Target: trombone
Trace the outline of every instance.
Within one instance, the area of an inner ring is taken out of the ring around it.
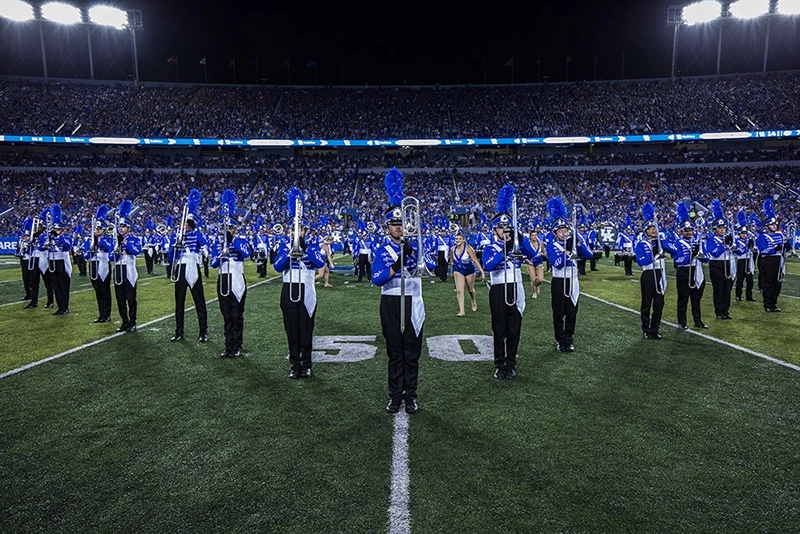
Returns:
[[[566,276],[565,278],[563,288],[563,296],[567,298],[571,298],[572,289],[572,280],[574,273],[575,265],[568,265],[571,256],[577,248],[578,240],[577,224],[578,216],[578,211],[582,209],[582,204],[574,204],[572,211],[571,230],[570,235],[572,238],[572,248],[568,253],[566,245],[564,249],[564,267],[570,269],[569,284],[567,282]]]
[[[403,198],[401,204],[401,222],[403,230],[403,236],[400,254],[401,277],[400,278],[400,331],[402,335],[405,331],[405,312],[406,304],[405,300],[407,271],[405,267],[405,258],[404,249],[408,238],[417,237],[419,246],[417,256],[421,255],[422,248],[421,235],[421,228],[419,212],[419,200],[414,197],[409,196]],[[417,258],[417,272],[419,272],[420,258]]]
[[[303,213],[303,206],[301,198],[299,196],[295,198],[295,214],[293,224],[293,233],[290,252],[289,277],[289,298],[291,303],[298,303],[301,299],[302,280],[301,275],[302,263],[300,259],[303,255],[303,253],[300,241],[301,221]],[[292,265],[292,260],[297,260],[298,264],[298,269],[294,269]],[[297,296],[295,297],[294,292],[295,284],[297,288]],[[294,270],[298,271],[295,276]]]
[[[52,214],[49,210],[46,216],[46,225],[47,245],[48,273],[54,273],[56,269],[54,250],[55,244],[54,245],[51,232],[52,220]]]
[[[29,250],[28,269],[31,270],[35,269],[36,265],[38,259],[35,254],[36,248],[34,240],[35,238],[35,233],[40,225],[41,223],[39,216],[35,216],[32,220],[31,228],[28,234],[29,239],[27,246]]]
[[[122,263],[121,236],[119,233],[120,223],[119,210],[116,210],[114,214],[115,221],[114,228],[114,235],[115,247],[112,253],[115,259],[114,272],[114,283],[116,286],[120,286],[124,284],[125,278],[123,275],[123,267],[126,266]]]
[[[516,268],[513,261],[521,256],[519,246],[518,220],[517,213],[517,198],[515,193],[512,198],[512,226],[511,230],[513,233],[512,239],[513,239],[512,251],[507,254],[505,244],[503,248],[504,260],[504,294],[505,304],[510,307],[516,305],[517,297]],[[510,281],[513,285],[512,295],[510,298],[507,285],[509,282],[508,276],[509,266],[509,260],[511,260],[511,267],[513,279]]]
[[[665,288],[661,284],[661,280],[657,273],[657,263],[661,260],[656,258],[653,254],[653,269],[656,293],[660,295],[665,295]],[[658,223],[657,216],[654,215],[654,225],[656,233],[656,239],[658,250],[659,250],[658,255],[662,255],[663,253],[662,243],[660,235],[660,228]]]
[[[725,278],[729,280],[733,278],[733,271],[731,264],[732,249],[734,245],[734,240],[732,223],[733,219],[732,213],[729,210],[728,215],[728,223],[726,227],[725,239],[727,240],[730,236],[731,245],[727,245],[723,242],[725,254],[724,273]]]
[[[232,278],[230,270],[230,264],[229,259],[230,255],[228,250],[229,246],[228,240],[229,222],[230,213],[225,218],[223,229],[222,246],[221,244],[219,274],[220,286],[219,293],[221,297],[227,297],[231,294]]]
[[[90,280],[94,281],[98,280],[99,274],[99,261],[97,257],[96,226],[96,221],[95,217],[92,217],[91,226],[91,234],[89,251],[91,256],[89,262],[89,274]]]
[[[176,231],[176,238],[173,250],[172,269],[170,273],[170,281],[176,284],[180,278],[180,266],[185,246],[184,242],[185,238],[185,227],[188,217],[188,204],[184,204],[181,220],[179,226]]]

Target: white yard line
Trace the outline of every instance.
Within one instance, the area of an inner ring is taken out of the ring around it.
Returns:
[[[90,347],[126,334],[125,332],[120,332],[68,350],[58,354],[30,363],[18,368],[0,374],[0,379],[2,379],[28,369],[79,351],[86,348]],[[174,316],[173,313],[137,326],[143,328]],[[249,289],[270,281],[280,278],[280,275],[263,280],[247,287]],[[218,300],[218,298],[214,298],[206,301],[206,305]],[[194,310],[194,306],[185,309],[189,311]]]
[[[402,410],[394,416],[393,450],[392,457],[392,466],[390,498],[388,514],[389,525],[388,532],[392,534],[410,534],[410,518],[409,503],[410,499],[409,484],[409,459],[408,436],[408,415]]]

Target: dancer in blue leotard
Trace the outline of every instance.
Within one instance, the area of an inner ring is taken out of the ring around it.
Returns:
[[[462,317],[465,315],[464,304],[464,291],[465,287],[470,295],[472,311],[477,311],[477,305],[474,286],[476,269],[480,271],[481,277],[485,281],[485,274],[482,265],[477,259],[475,251],[466,241],[462,233],[457,233],[455,240],[455,245],[449,250],[449,260],[456,286],[458,304],[459,310],[458,317]]]

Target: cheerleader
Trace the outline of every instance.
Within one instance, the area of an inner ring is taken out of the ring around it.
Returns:
[[[480,271],[481,279],[485,281],[485,273],[482,266],[478,260],[475,251],[470,245],[466,243],[463,233],[459,232],[455,238],[455,245],[449,249],[449,263],[455,281],[459,311],[456,317],[462,317],[465,315],[464,306],[464,291],[466,287],[471,299],[471,308],[473,312],[477,311],[477,303],[474,287],[476,268]]]

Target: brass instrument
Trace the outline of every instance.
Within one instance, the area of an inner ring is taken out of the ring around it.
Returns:
[[[176,231],[175,243],[173,249],[172,269],[170,273],[170,279],[173,283],[177,283],[180,278],[180,265],[185,246],[185,226],[187,222],[189,211],[188,203],[184,205],[181,220]]]
[[[35,234],[37,230],[41,223],[40,217],[36,216],[32,220],[31,228],[28,234],[29,242],[28,243],[29,252],[28,265],[28,269],[31,270],[35,269],[36,265],[38,259],[35,254],[36,249],[35,242]]]
[[[123,275],[123,266],[120,262],[122,254],[121,245],[122,244],[121,240],[122,236],[118,232],[120,224],[119,210],[115,210],[114,214],[115,224],[110,228],[113,228],[113,232],[115,247],[112,253],[115,259],[114,266],[114,284],[117,286],[123,285],[125,281],[125,277]]]
[[[657,294],[661,295],[665,295],[665,288],[661,286],[661,281],[656,272],[657,261],[659,261],[654,254],[653,259],[653,269],[655,284],[655,289]],[[660,234],[660,230],[657,218],[655,214],[653,220],[656,233],[656,238],[658,250],[659,250],[658,255],[663,255],[663,251],[661,239]]]
[[[517,297],[517,288],[516,279],[512,279],[513,288],[511,298],[509,295],[507,285],[509,283],[508,276],[509,266],[507,261],[512,260],[512,272],[515,276],[515,272],[513,260],[520,257],[518,224],[517,209],[517,198],[515,193],[512,198],[512,226],[511,230],[513,234],[512,237],[513,243],[511,252],[507,254],[505,246],[503,247],[504,261],[504,294],[505,304],[510,307],[516,305]]]
[[[736,256],[732,251],[734,246],[735,238],[733,231],[733,216],[730,211],[727,213],[728,217],[728,223],[726,227],[726,240],[730,238],[731,245],[724,245],[727,256],[726,260],[724,263],[724,274],[726,279],[731,279],[735,278],[731,262],[733,260],[735,266]]]
[[[296,259],[299,263],[303,255],[300,240],[301,238],[300,233],[302,228],[301,221],[303,213],[303,204],[299,195],[295,199],[295,212],[293,224],[293,233],[291,242],[289,272],[289,298],[291,302],[296,303],[300,302],[301,298],[302,281],[300,269],[297,269],[297,274],[295,276],[291,261]],[[293,290],[295,284],[297,284],[297,295],[295,299]]]
[[[49,273],[54,273],[56,270],[54,251],[55,243],[54,245],[51,231],[53,215],[49,210],[46,217],[46,228],[45,230],[47,238],[47,249],[48,269],[47,269]]]
[[[449,225],[448,230],[450,234],[454,236],[460,231],[460,227],[457,223],[453,222],[452,221]]]
[[[371,221],[370,221],[366,224],[366,228],[369,233],[375,233],[377,230],[377,226],[375,222]]]
[[[570,234],[572,238],[572,248],[568,251],[565,245],[564,254],[564,265],[566,270],[568,263],[577,249],[578,241],[578,212],[583,206],[579,204],[574,204],[572,208],[572,216]],[[569,285],[565,280],[563,292],[563,297],[571,298],[572,286],[572,282],[575,266],[574,264],[568,267],[570,268]]]
[[[96,281],[99,276],[98,260],[96,256],[97,252],[96,229],[96,218],[92,216],[90,244],[89,251],[91,256],[89,260],[89,276],[92,281]],[[92,268],[92,263],[95,263],[95,268]]]
[[[224,224],[222,227],[222,234],[223,232],[220,254],[219,276],[220,282],[220,288],[219,293],[221,297],[227,297],[230,295],[232,286],[232,278],[230,270],[230,262],[228,261],[230,256],[228,249],[229,248],[228,235],[230,227],[229,221],[232,214],[227,213],[224,219]]]

